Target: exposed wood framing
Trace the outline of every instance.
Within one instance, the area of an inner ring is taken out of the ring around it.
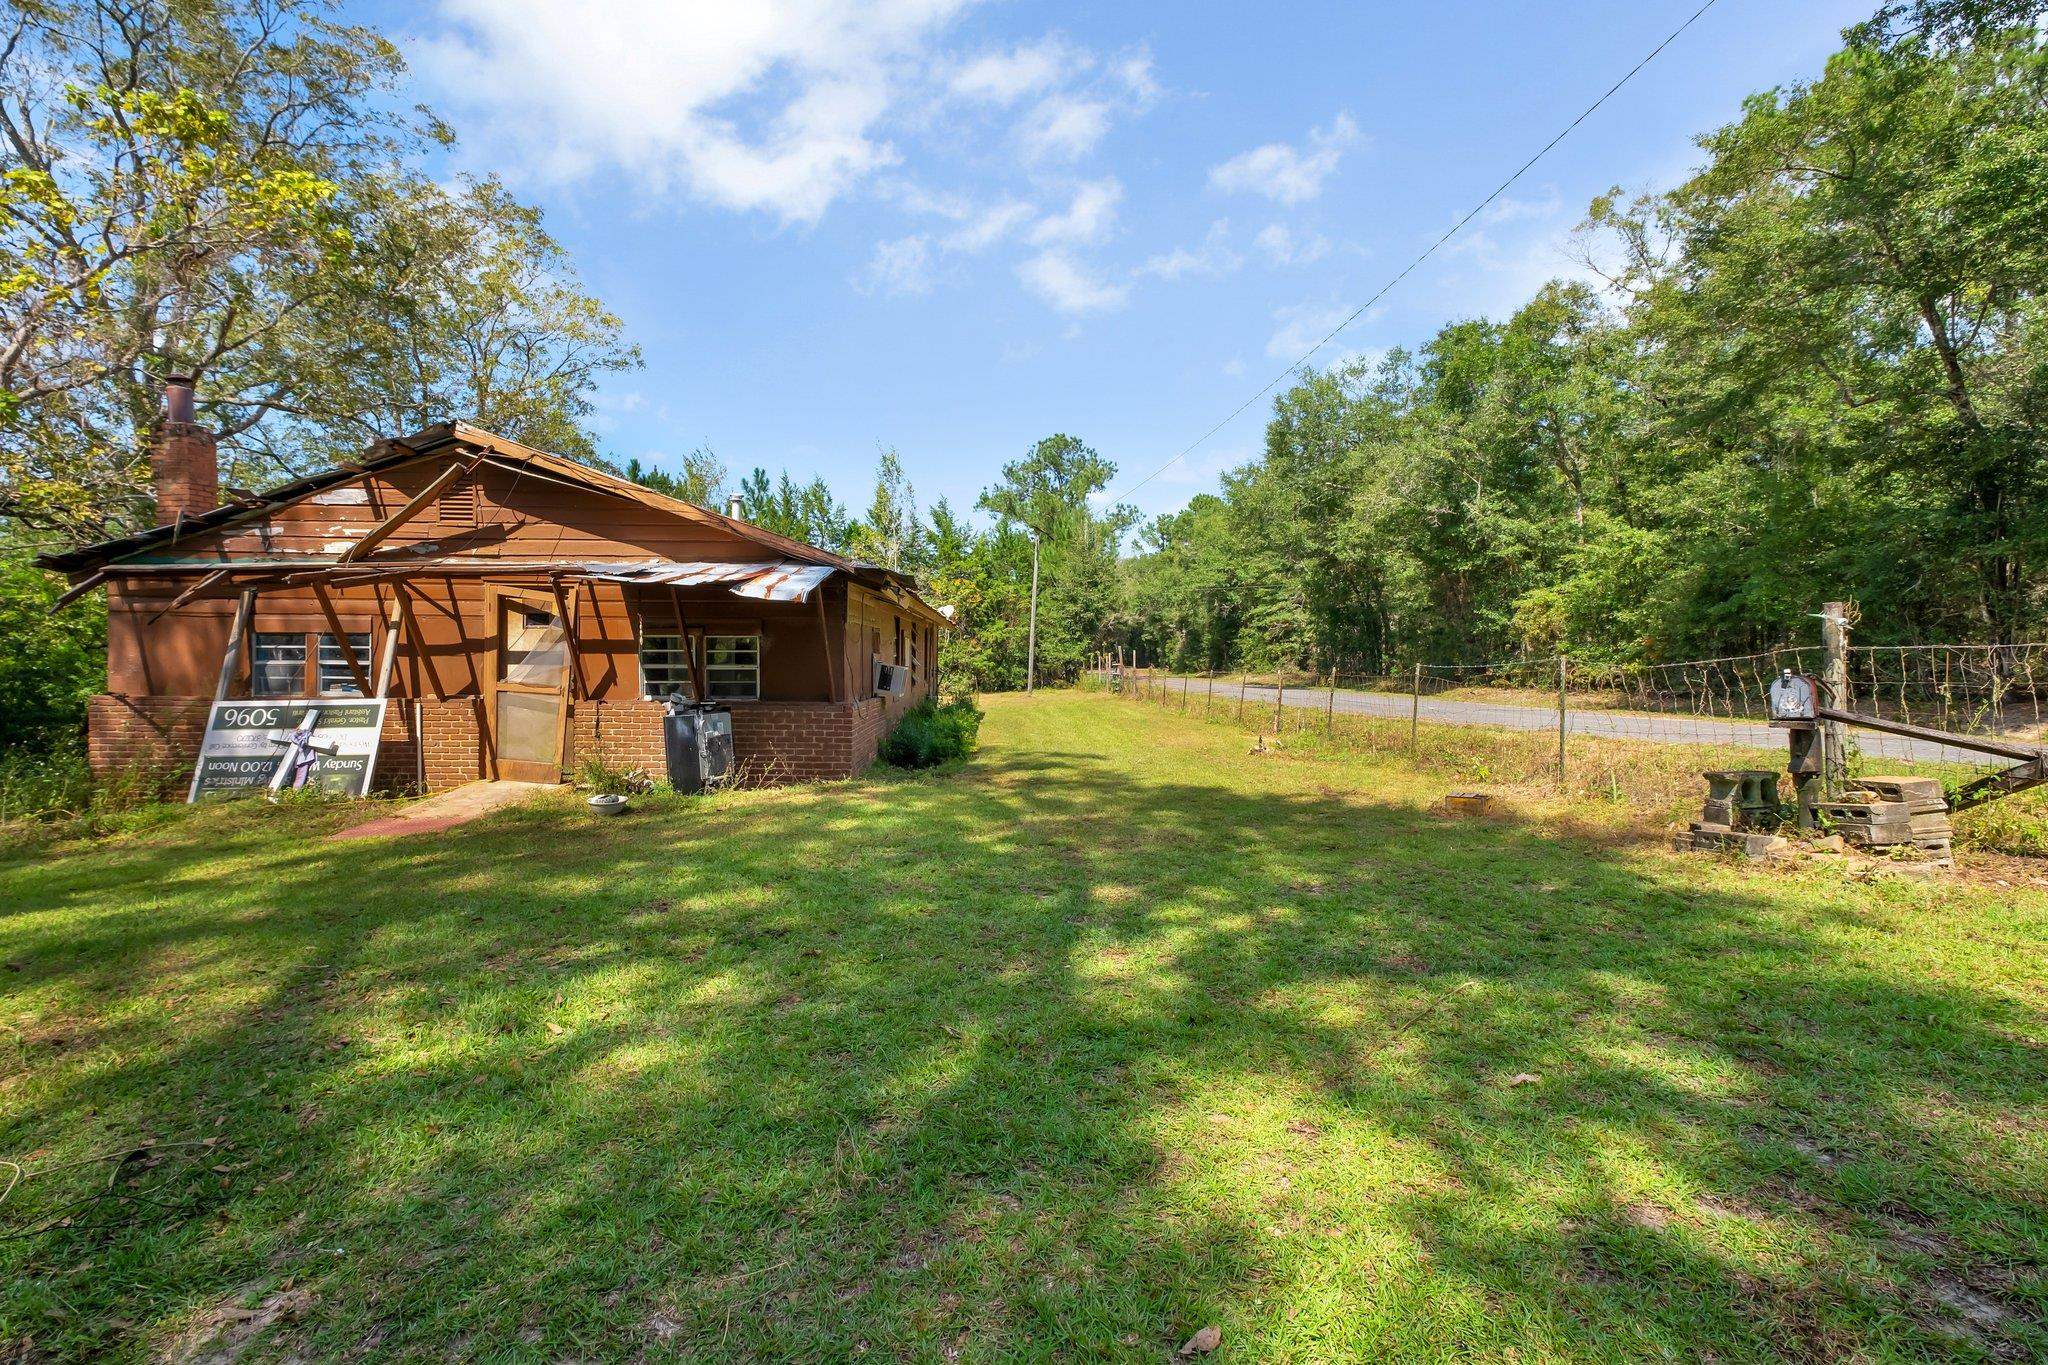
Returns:
[[[692,644],[682,596],[679,588],[671,583],[670,591],[677,620],[678,637],[682,643],[691,677],[695,700],[702,702],[707,700],[705,673],[698,651]]]
[[[449,485],[475,468],[477,460],[452,465],[437,476],[396,512],[374,527],[339,557],[336,564],[348,564],[361,559],[420,512]]]
[[[560,577],[553,577],[549,584],[557,610],[557,615],[563,621],[568,668],[565,678],[565,698],[587,697],[588,692],[584,682],[580,651],[576,638],[574,603],[565,595]]]
[[[413,610],[410,590],[400,581],[395,588],[401,622],[420,668],[423,672],[436,700],[446,701],[448,696]]]
[[[565,641],[569,643],[569,656],[570,670],[565,673],[559,716],[556,768],[559,775],[566,772],[569,763],[572,719],[572,690],[580,684],[580,669],[574,644],[576,634],[578,603],[574,598],[565,603],[566,611],[564,617]],[[557,604],[563,604],[563,594],[558,580],[553,586]]]
[[[210,573],[193,585],[182,592],[167,605],[154,614],[149,620],[149,624],[153,624],[167,614],[180,608],[199,596],[212,586],[227,578],[232,570],[223,568]]]
[[[1976,780],[1959,789],[1951,804],[1951,810],[1963,810],[2048,783],[2048,756],[2021,763],[2014,767]]]
[[[840,699],[840,677],[842,661],[834,659],[831,644],[831,636],[825,602],[825,593],[822,585],[814,592],[821,635],[821,651],[826,676],[828,700],[836,705]]]
[[[399,605],[395,599],[386,609],[381,588],[377,593],[379,614],[386,623],[384,646],[378,667],[375,696],[381,698],[387,697],[394,668],[399,640],[400,623],[399,618]]]
[[[1962,749],[2027,762],[2043,759],[2045,753],[2039,748],[1977,736],[1956,734],[1906,722],[1850,712],[1827,706],[1816,707],[1816,716],[1823,721],[1832,721]]]
[[[86,594],[106,580],[109,575],[108,570],[98,570],[71,587],[54,602],[49,610],[54,614]]]
[[[313,589],[317,601],[341,652],[360,694],[365,697],[372,695],[373,686],[355,652],[325,585],[315,585]]]
[[[216,704],[226,699],[238,670],[253,615],[257,594],[253,589],[243,590],[230,630],[213,700]]]

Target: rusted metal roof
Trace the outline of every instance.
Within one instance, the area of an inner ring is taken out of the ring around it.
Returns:
[[[695,561],[658,561],[641,565],[589,564],[575,566],[580,575],[591,579],[637,585],[726,586],[737,596],[773,601],[806,601],[813,590],[836,570],[832,566],[803,564],[791,561],[747,563]]]

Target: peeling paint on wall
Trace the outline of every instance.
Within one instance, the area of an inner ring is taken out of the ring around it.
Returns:
[[[368,490],[360,485],[333,488],[314,494],[308,501],[314,504],[325,505],[367,505],[369,501]]]

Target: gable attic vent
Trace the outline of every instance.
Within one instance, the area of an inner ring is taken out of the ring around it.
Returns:
[[[477,525],[478,501],[477,479],[472,475],[458,480],[439,496],[437,507],[438,520],[443,527],[472,528]]]

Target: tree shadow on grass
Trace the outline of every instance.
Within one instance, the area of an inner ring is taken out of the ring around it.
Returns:
[[[1168,781],[1075,747],[989,755],[965,771],[701,805],[671,803],[598,825],[555,803],[507,813],[436,840],[279,841],[255,817],[53,868],[0,865],[0,890],[24,888],[0,935],[28,1021],[0,1126],[0,1154],[85,1151],[135,1134],[221,1134],[233,1147],[169,1163],[138,1223],[3,1244],[5,1335],[56,1355],[131,1348],[226,1292],[294,1280],[315,1299],[276,1339],[306,1354],[761,1358],[1158,1359],[1203,1322],[1220,1321],[1238,1358],[1565,1356],[1819,1357],[2041,1351],[2042,1020],[2016,996],[1923,968],[1866,901],[1640,858],[1508,823],[1454,823],[1343,791],[1304,794]]]

